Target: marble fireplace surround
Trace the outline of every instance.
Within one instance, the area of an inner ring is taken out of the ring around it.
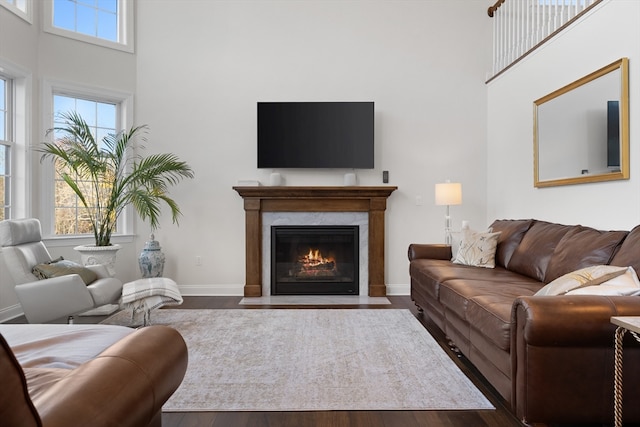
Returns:
[[[264,212],[262,216],[262,296],[271,295],[271,226],[288,226],[299,225],[304,226],[327,225],[347,225],[359,227],[359,236],[358,240],[359,254],[358,264],[359,268],[359,295],[368,295],[368,215],[364,212]]]
[[[274,222],[285,225],[307,225],[331,223],[335,225],[360,225],[360,260],[362,269],[363,256],[366,259],[366,274],[360,273],[360,294],[375,297],[386,296],[386,290],[384,268],[384,248],[386,200],[397,187],[392,186],[370,187],[291,187],[287,186],[269,187],[256,186],[250,187],[232,187],[244,199],[245,223],[246,280],[244,290],[244,297],[257,297],[270,294],[270,263],[265,252],[265,232]],[[366,276],[367,283],[361,279]],[[270,229],[266,234],[270,235]]]

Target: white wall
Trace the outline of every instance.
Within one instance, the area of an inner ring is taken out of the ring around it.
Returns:
[[[388,202],[386,253],[387,284],[408,285],[407,245],[412,242],[443,242],[444,206],[434,206],[434,184],[449,179],[463,182],[463,205],[452,207],[454,225],[465,219],[479,227],[485,227],[486,138],[486,72],[490,67],[491,22],[486,13],[486,0],[450,1],[193,1],[168,2],[141,0],[137,2],[138,55],[137,121],[151,125],[150,146],[159,151],[173,151],[194,167],[197,179],[183,183],[174,194],[184,214],[179,227],[172,226],[168,217],[156,234],[167,256],[166,272],[189,292],[241,290],[244,280],[244,213],[242,200],[232,188],[240,180],[258,180],[267,185],[270,171],[256,169],[256,101],[374,101],[376,105],[376,169],[356,171],[360,185],[382,185],[382,170],[390,170],[390,185],[399,186]],[[342,185],[344,170],[280,170],[287,185]],[[202,257],[202,266],[195,266],[196,255]],[[423,206],[416,206],[416,197],[422,197]]]
[[[640,161],[640,112],[636,102],[640,97],[640,76],[637,72],[640,56],[640,2],[633,0],[606,0],[587,16],[541,47],[488,85],[488,218],[534,218],[569,224],[581,224],[603,229],[629,229],[640,222],[640,177],[637,172]],[[628,57],[630,70],[630,156],[631,176],[630,180],[535,189],[533,185],[533,101],[538,99],[622,57]]]

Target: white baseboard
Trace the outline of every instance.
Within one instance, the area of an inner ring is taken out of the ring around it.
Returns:
[[[386,292],[387,296],[403,296],[410,295],[410,285],[408,284],[387,284],[386,287]]]
[[[179,285],[180,292],[184,296],[244,296],[244,284],[219,284],[211,285],[201,284],[199,285]],[[410,294],[410,284],[387,284],[386,289],[387,295],[393,296],[408,295]]]
[[[16,304],[11,306],[0,309],[0,323],[13,319],[20,316],[24,314],[22,308],[20,304]]]
[[[244,296],[244,284],[198,284],[193,285],[178,285],[180,291],[183,296]]]

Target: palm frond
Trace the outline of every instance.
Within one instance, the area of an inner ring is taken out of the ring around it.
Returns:
[[[41,161],[52,160],[62,166],[57,172],[77,196],[85,209],[93,229],[97,246],[109,245],[111,236],[120,215],[127,205],[131,204],[143,221],[148,220],[153,230],[158,227],[162,204],[166,204],[171,211],[172,221],[176,223],[181,213],[176,202],[168,196],[169,188],[177,184],[183,179],[194,177],[194,173],[187,163],[182,161],[175,154],[154,154],[144,158],[136,151],[144,149],[140,141],[145,141],[148,128],[145,124],[102,137],[102,146],[96,141],[91,129],[80,115],[75,112],[67,112],[59,115],[63,125],[48,130],[47,134],[61,135],[54,142],[43,143],[38,151],[42,153]]]

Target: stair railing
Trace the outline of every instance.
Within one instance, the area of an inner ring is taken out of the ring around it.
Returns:
[[[517,62],[575,21],[603,0],[499,0],[488,9],[488,15],[493,18],[493,67],[491,80]]]

